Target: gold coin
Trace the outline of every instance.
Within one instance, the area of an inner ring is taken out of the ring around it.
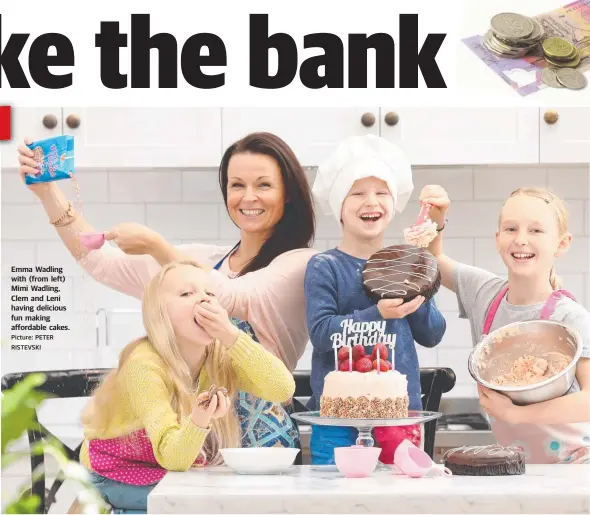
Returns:
[[[545,57],[546,62],[554,66],[560,68],[568,67],[569,68],[576,68],[580,63],[581,59],[579,55],[573,60],[569,61],[557,61],[547,58],[549,57]]]
[[[544,53],[551,58],[564,58],[571,54],[574,47],[570,42],[562,38],[555,37],[551,37],[543,41],[542,45]]]
[[[579,54],[578,49],[574,47],[572,52],[567,56],[563,57],[559,57],[549,56],[550,59],[560,62],[565,61],[565,62],[574,60],[578,55]]]

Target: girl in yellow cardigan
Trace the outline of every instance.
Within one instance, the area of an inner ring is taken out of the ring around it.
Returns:
[[[117,513],[146,513],[148,494],[169,470],[184,471],[193,466],[222,464],[219,448],[239,447],[240,438],[238,421],[233,409],[233,396],[239,389],[272,402],[284,402],[291,398],[295,387],[293,377],[283,363],[231,323],[226,312],[206,289],[207,275],[196,263],[186,261],[168,264],[150,281],[144,293],[142,310],[146,336],[126,346],[121,353],[118,368],[108,374],[81,417],[85,427],[85,438],[80,457],[81,461],[91,472],[93,482]],[[209,396],[211,385],[224,388]]]

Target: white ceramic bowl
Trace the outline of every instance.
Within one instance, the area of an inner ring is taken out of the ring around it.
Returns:
[[[239,474],[278,474],[287,471],[293,464],[297,455],[301,450],[294,448],[268,447],[256,447],[254,448],[231,448],[219,449],[224,461],[227,466]]]

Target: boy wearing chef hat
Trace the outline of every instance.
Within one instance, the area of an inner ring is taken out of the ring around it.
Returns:
[[[411,167],[406,157],[397,146],[380,137],[369,135],[349,138],[342,142],[328,161],[319,167],[313,188],[314,199],[324,213],[334,215],[342,230],[342,239],[338,247],[316,255],[311,258],[306,271],[305,284],[307,323],[313,347],[311,381],[313,393],[308,405],[311,410],[318,410],[326,375],[335,369],[333,341],[370,341],[369,328],[384,328],[385,341],[395,338],[394,361],[396,370],[408,377],[409,409],[422,410],[418,361],[414,341],[426,347],[433,347],[441,341],[446,328],[446,322],[432,299],[426,302],[422,296],[404,304],[401,299],[382,299],[376,305],[363,291],[361,272],[366,260],[383,247],[384,233],[395,213],[403,211],[413,190]],[[311,446],[312,464],[334,464],[334,447],[354,445],[357,431],[347,427],[332,427],[312,425]],[[392,463],[394,449],[402,438],[411,438],[412,430],[397,434],[392,428],[376,428],[375,437],[383,449],[380,458],[382,462]],[[353,327],[365,329],[363,334],[353,335],[351,331]],[[391,348],[388,355],[380,358],[391,361]],[[368,345],[365,349],[370,356],[373,347]]]

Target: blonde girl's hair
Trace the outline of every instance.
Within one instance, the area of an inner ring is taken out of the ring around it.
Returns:
[[[181,355],[169,317],[161,296],[161,285],[168,271],[181,266],[191,266],[201,268],[197,263],[190,261],[168,263],[149,283],[144,292],[142,307],[143,322],[147,334],[125,346],[120,354],[118,367],[107,374],[99,387],[95,390],[92,400],[82,414],[82,423],[99,434],[104,434],[112,421],[112,400],[118,398],[118,376],[128,360],[138,346],[147,343],[160,357],[167,367],[168,377],[173,389],[171,401],[171,406],[178,416],[178,421],[190,415],[196,401],[198,382],[191,375],[188,365]],[[212,420],[212,430],[206,440],[201,453],[202,457],[211,465],[217,465],[223,462],[219,449],[226,447],[240,447],[239,426],[235,410],[231,409],[226,416]],[[218,340],[214,340],[207,348],[204,366],[212,384],[227,388],[232,406],[236,395],[236,384],[229,357]]]
[[[543,200],[554,212],[556,216],[557,225],[560,239],[568,233],[568,212],[563,202],[559,197],[548,190],[543,188],[531,187],[519,188],[513,191],[508,198],[511,198],[520,195],[529,196]],[[555,273],[555,265],[551,268],[549,280],[551,287],[555,290],[560,289],[563,285],[563,280]]]

